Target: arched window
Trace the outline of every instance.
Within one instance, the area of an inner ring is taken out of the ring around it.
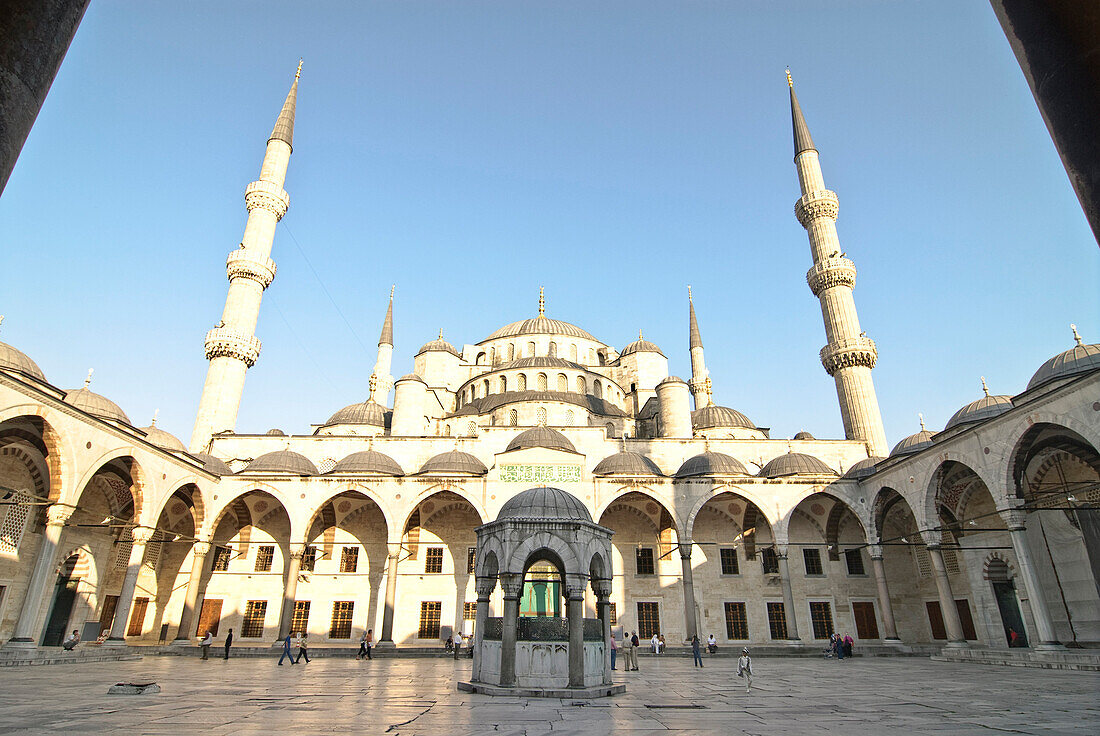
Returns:
[[[570,344],[570,360],[575,363],[577,362],[578,358],[578,348],[576,344]]]
[[[548,357],[557,357],[557,351],[558,353],[557,344],[554,340],[549,343],[549,348]]]
[[[510,362],[515,360],[515,343],[510,343],[508,347],[508,361]]]
[[[451,436],[452,430],[451,425],[447,424],[444,428],[444,436],[449,437]]]
[[[548,382],[547,377],[545,373],[539,373],[537,376],[537,391],[548,391]]]
[[[589,348],[589,357],[588,361],[589,365],[593,365],[596,361],[596,356],[595,358],[596,353],[594,348]]]
[[[560,392],[568,392],[568,377],[564,374],[559,374],[557,378],[557,390]]]
[[[482,352],[477,354],[477,356],[475,361],[476,365],[486,365],[486,353]]]
[[[467,437],[473,437],[477,435],[477,425],[475,421],[470,421],[467,425]]]
[[[535,341],[531,341],[527,343],[527,357],[535,357]]]
[[[602,398],[602,384],[597,378],[593,383],[593,395],[598,398]]]
[[[501,375],[499,383],[499,389],[501,393],[507,392],[507,378]]]
[[[566,414],[565,424],[568,426],[574,426],[574,412],[570,409]]]
[[[527,378],[525,374],[519,374],[518,379],[518,391],[527,391]]]
[[[584,395],[587,391],[586,380],[584,376],[578,376],[576,380],[576,389],[577,393]]]
[[[483,382],[484,395],[487,396],[490,394],[490,383],[488,379],[485,379]]]
[[[518,426],[518,410],[514,408],[509,411],[509,426],[514,427]]]
[[[614,425],[610,422],[605,425],[605,429],[606,435],[609,438],[613,437],[614,433]]]
[[[468,390],[469,392],[469,401],[472,402],[477,399],[476,390],[476,386],[472,384]]]
[[[489,356],[490,358],[490,363],[494,365],[497,363],[497,356],[495,347],[491,347]]]
[[[546,426],[547,422],[547,411],[544,407],[540,407],[537,409],[536,418],[537,424],[541,426]]]

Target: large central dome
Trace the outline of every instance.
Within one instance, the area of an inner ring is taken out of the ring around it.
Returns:
[[[588,332],[570,323],[541,316],[511,323],[497,330],[485,339],[489,340],[534,334],[542,334],[561,335],[591,340],[595,342],[601,342]]]

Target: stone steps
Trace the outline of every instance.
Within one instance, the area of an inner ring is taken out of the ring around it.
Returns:
[[[0,667],[95,663],[102,662],[133,661],[142,660],[142,652],[131,649],[124,649],[120,651],[104,651],[98,648],[66,652],[60,649],[50,648],[46,649],[11,650],[0,651]]]
[[[952,648],[945,648],[930,658],[935,661],[963,663],[964,662],[990,665],[1085,671],[1100,671],[1100,652],[1093,650],[1055,650]]]

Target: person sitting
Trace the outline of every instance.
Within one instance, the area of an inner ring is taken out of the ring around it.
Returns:
[[[663,653],[666,645],[665,638],[663,634],[658,636],[658,654]]]
[[[717,644],[715,636],[711,633],[708,637],[707,643],[708,653],[712,654],[716,653],[717,649]]]
[[[72,651],[79,642],[80,640],[78,630],[73,630],[69,636],[65,638],[62,644],[64,651]]]
[[[454,640],[452,636],[448,636],[448,637],[444,645],[445,652],[454,652]]]

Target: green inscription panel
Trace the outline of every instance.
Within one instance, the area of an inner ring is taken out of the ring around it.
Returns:
[[[503,482],[526,483],[541,483],[545,484],[575,482],[581,481],[582,471],[581,466],[569,465],[527,465],[505,464],[500,467],[500,477]]]

